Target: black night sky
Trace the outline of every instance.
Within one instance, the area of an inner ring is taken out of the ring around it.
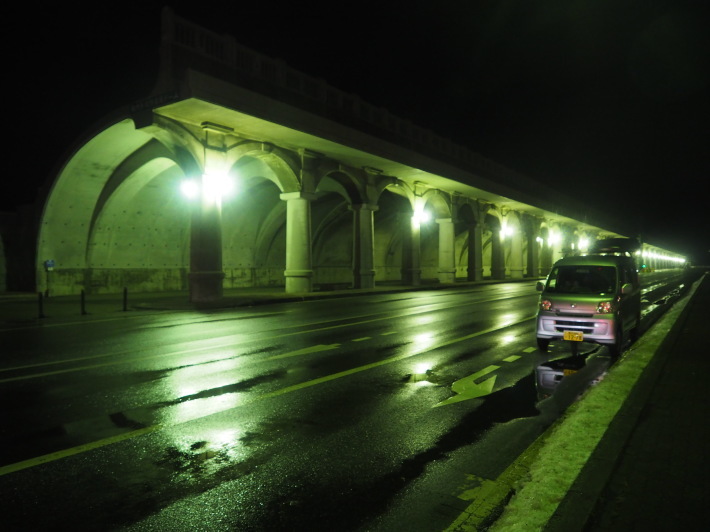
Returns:
[[[269,56],[279,58],[295,68],[467,146],[489,158],[605,210],[622,210],[637,221],[639,234],[650,243],[689,255],[696,263],[710,263],[710,195],[706,190],[710,168],[708,152],[710,108],[710,2],[685,0],[502,0],[439,2],[413,0],[407,3],[365,2],[172,2],[175,13],[217,33],[229,33],[240,43]],[[81,133],[114,108],[149,94],[157,71],[161,2],[123,2],[71,8],[65,2],[46,8],[34,3],[5,9],[5,120],[11,151],[5,153],[5,182],[21,183],[0,194],[0,211],[34,201],[37,189]]]

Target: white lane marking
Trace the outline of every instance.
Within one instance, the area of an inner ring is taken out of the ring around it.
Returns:
[[[275,355],[267,358],[264,360],[273,360],[287,358],[320,352],[331,350],[339,348],[341,344],[336,343],[328,345],[322,344],[316,345],[298,350],[278,355]]]
[[[109,445],[114,443],[200,419],[204,419],[216,415],[267,399],[276,397],[331,381],[354,374],[409,358],[486,334],[520,324],[535,318],[537,316],[529,316],[520,320],[482,330],[415,351],[394,356],[375,362],[280,389],[257,396],[247,397],[236,406],[204,415],[198,415],[181,421],[172,425],[158,424],[150,426],[118,436],[97,441],[5,466],[0,467],[0,476],[64,458],[70,456]],[[494,381],[495,376],[488,379]]]
[[[0,379],[0,383],[17,381],[57,374],[80,371],[105,366],[130,363],[162,357],[175,356],[209,350],[215,350],[224,348],[241,346],[259,340],[255,339],[244,339],[242,334],[223,336],[222,338],[230,339],[218,344],[181,350],[137,358],[128,357],[115,361],[41,373],[4,379]],[[357,319],[372,316],[380,316],[374,318],[353,322],[316,328],[269,335],[272,339],[342,328],[407,316],[421,314],[438,310],[424,307],[435,307],[435,304],[425,305],[396,314],[387,314],[377,313],[352,317],[347,319]],[[41,363],[4,368],[0,368],[0,373],[53,365],[57,365],[86,360],[92,360],[123,355],[135,354],[137,350],[124,350],[124,351],[63,360],[49,361]],[[341,321],[341,319],[336,319],[302,325],[295,325],[291,327],[310,327],[334,321]],[[463,306],[468,306],[474,303],[467,302],[459,305],[452,305],[443,307],[448,309]],[[494,298],[483,302],[494,301],[498,298]],[[207,340],[200,340],[193,343],[204,342]],[[152,348],[146,351],[154,352]]]

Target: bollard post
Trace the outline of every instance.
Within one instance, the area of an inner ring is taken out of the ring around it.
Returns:
[[[85,290],[82,289],[80,295],[81,312],[82,316],[87,314],[85,304]]]
[[[46,316],[43,311],[43,296],[42,292],[37,292],[38,298],[38,317],[41,318],[45,318]]]
[[[123,310],[124,312],[127,311],[127,296],[128,290],[127,292],[127,287],[124,287],[123,292]]]

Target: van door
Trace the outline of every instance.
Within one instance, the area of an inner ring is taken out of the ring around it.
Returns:
[[[626,284],[630,284],[633,288],[631,293],[623,294],[619,294],[620,298],[620,308],[623,330],[627,331],[637,326],[640,314],[640,287],[636,271],[626,265],[622,265],[619,270],[619,277],[620,281],[619,290]]]

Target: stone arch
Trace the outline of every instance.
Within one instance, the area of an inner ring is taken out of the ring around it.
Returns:
[[[44,289],[43,261],[53,259],[56,265],[53,272],[52,289],[55,294],[75,293],[83,289],[101,291],[119,291],[125,280],[125,275],[112,266],[94,268],[90,262],[95,258],[100,247],[109,250],[108,233],[104,228],[107,221],[106,212],[119,212],[122,202],[133,201],[128,207],[152,220],[156,220],[161,202],[152,208],[146,198],[156,190],[141,191],[141,187],[148,187],[154,177],[159,176],[160,188],[168,187],[185,172],[178,166],[174,153],[154,141],[151,135],[135,129],[132,119],[125,119],[108,125],[90,138],[70,155],[51,184],[41,217],[37,248],[36,277],[39,291]],[[139,264],[139,248],[145,244],[144,240],[134,240],[140,236],[137,231],[130,230],[122,234],[129,240],[134,239],[125,248],[127,255],[120,260],[136,268],[131,274],[132,284],[147,289],[165,289],[168,284],[181,283],[179,269],[166,278],[162,273],[145,271],[144,262]],[[116,245],[111,258],[120,258],[120,245]],[[170,225],[157,222],[164,227]],[[167,215],[164,209],[161,216]]]
[[[178,186],[185,173],[172,160],[160,157],[147,160],[127,174],[102,203],[98,204],[86,252],[86,269],[83,283],[86,290],[95,292],[116,291],[130,279],[133,290],[176,289],[183,288],[188,264],[189,232],[189,209],[184,198],[179,195]]]
[[[477,219],[473,209],[469,202],[465,202],[457,206],[456,216],[458,222],[465,225],[465,226],[474,225],[477,223]]]
[[[450,198],[441,191],[437,189],[429,189],[421,195],[424,200],[424,207],[428,207],[432,209],[433,212],[431,213],[434,218],[453,218],[453,207]]]
[[[283,272],[285,268],[285,235],[286,213],[285,203],[280,199],[280,191],[274,180],[259,174],[251,174],[248,178],[242,178],[242,186],[237,194],[222,205],[222,246],[223,252],[222,267],[225,273],[225,287],[232,288],[247,286],[279,286],[283,284]]]
[[[296,154],[270,144],[251,140],[246,140],[229,147],[229,157],[232,171],[238,174],[245,164],[243,158],[248,157],[248,161],[258,161],[270,170],[264,173],[264,177],[274,183],[281,193],[295,192],[303,190],[303,183],[299,180],[300,166]]]
[[[483,253],[484,245],[483,238],[485,226],[484,221],[489,205],[476,200],[459,197],[456,206],[456,244],[458,252],[457,268],[468,281],[479,281],[483,279]]]
[[[280,197],[281,193],[300,190],[301,186],[298,177],[292,152],[281,150],[269,144],[247,141],[235,145],[230,151],[231,171],[238,183],[237,194],[222,204],[222,265],[225,275],[224,285],[227,289],[248,286],[280,286],[284,284],[283,274],[286,262],[286,206]]]
[[[257,270],[265,270],[262,277],[269,278],[267,285],[276,284],[283,284],[283,271],[285,267],[286,213],[286,204],[282,200],[264,214],[262,225],[258,228],[256,240],[256,250],[254,260],[254,265]],[[280,283],[274,280],[281,278]],[[277,271],[275,278],[273,271]]]
[[[374,265],[377,272],[377,280],[385,282],[402,280],[402,272],[404,260],[403,255],[407,245],[407,238],[406,231],[409,226],[412,215],[411,204],[407,196],[399,186],[391,185],[383,188],[383,192],[379,198],[378,204],[380,208],[374,213],[375,221],[374,227],[375,235]]]
[[[420,225],[421,263],[421,272],[422,278],[437,279],[442,283],[454,283],[456,274],[455,231],[453,213],[454,209],[450,195],[438,189],[427,189],[421,196],[424,202],[423,209],[429,212],[432,220]]]
[[[104,268],[139,267],[186,268],[187,255],[185,239],[189,222],[178,186],[181,179],[198,171],[198,164],[187,151],[179,149],[177,154],[156,140],[152,139],[145,144],[126,156],[109,175],[94,205],[89,228],[89,235],[86,253],[86,266],[97,271]],[[92,277],[87,283],[106,288],[106,283]],[[146,247],[150,247],[151,259],[147,257]]]
[[[321,164],[316,173],[316,192],[321,194],[328,193],[335,193],[341,196],[349,205],[366,203],[365,184],[363,177],[339,165],[329,164]]]
[[[496,208],[491,208],[486,214],[484,218],[484,222],[486,225],[489,232],[495,231],[499,231],[503,228],[502,215],[500,211]]]
[[[367,203],[364,191],[364,178],[360,173],[336,164],[332,161],[322,161],[315,170],[316,195],[312,205],[312,238],[314,285],[345,286],[353,285],[354,249],[353,234],[354,230],[353,207]]]
[[[350,286],[353,281],[353,213],[347,200],[338,194],[328,194],[319,197],[312,210],[312,218],[313,228],[312,237],[314,284],[319,285],[342,286]]]

